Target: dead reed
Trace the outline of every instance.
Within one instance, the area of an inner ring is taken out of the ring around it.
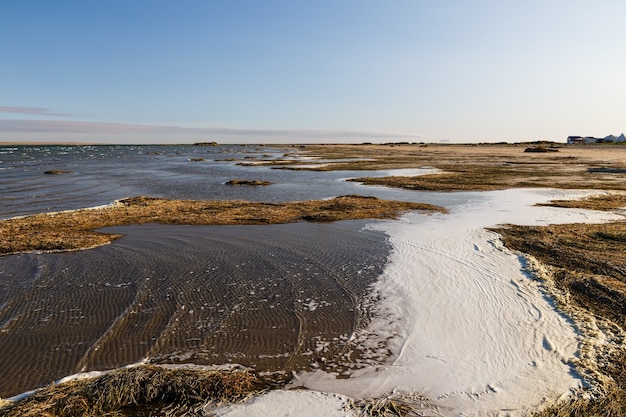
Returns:
[[[511,188],[539,188],[552,187],[567,189],[597,189],[626,190],[626,182],[620,181],[611,181],[607,178],[601,178],[600,175],[583,170],[574,174],[552,163],[539,164],[528,161],[527,163],[508,163],[494,164],[472,163],[455,164],[437,163],[437,167],[443,170],[441,174],[433,174],[411,177],[366,177],[350,179],[350,181],[358,182],[368,185],[380,185],[422,191],[469,191],[476,190],[484,191]]]
[[[538,205],[542,206],[549,206],[567,208],[578,208],[594,210],[611,211],[626,207],[626,194],[613,192],[608,194],[594,195],[583,199],[573,200],[554,200],[548,203]]]
[[[415,417],[424,415],[423,411],[427,409],[431,409],[427,399],[416,395],[407,396],[395,395],[391,395],[374,399],[352,399],[346,405],[346,409],[351,411],[359,417]]]
[[[17,416],[26,417],[63,417],[138,416],[202,416],[211,404],[239,402],[259,393],[268,388],[268,384],[247,371],[211,371],[184,369],[171,369],[150,365],[143,365],[135,367],[113,371],[99,377],[68,382],[44,388],[25,398],[0,409],[0,416],[9,417]]]
[[[100,227],[152,223],[187,225],[279,224],[301,221],[311,221],[326,222],[350,219],[370,219],[393,218],[408,210],[416,210],[446,212],[443,208],[426,204],[385,200],[354,195],[349,195],[326,200],[299,201],[280,203],[269,203],[242,201],[218,201],[172,200],[160,198],[138,197],[123,199],[112,205],[100,208],[41,214],[15,218],[0,221],[0,255],[31,251],[60,251],[84,249],[109,243],[121,235],[96,232]]]

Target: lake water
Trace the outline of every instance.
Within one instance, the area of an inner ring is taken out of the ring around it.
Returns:
[[[346,171],[317,172],[274,169],[267,166],[240,166],[237,162],[252,163],[263,160],[299,158],[297,148],[278,149],[258,146],[223,146],[213,147],[191,146],[147,146],[101,145],[97,146],[18,146],[0,147],[0,218],[50,211],[64,210],[108,204],[117,199],[140,195],[171,198],[196,199],[243,199],[257,201],[288,201],[325,198],[354,193],[406,199],[415,198],[415,194],[381,188],[364,187],[343,181],[344,178],[364,175],[364,172]],[[223,184],[232,179],[254,179],[270,181],[274,184],[269,187],[231,187]],[[71,174],[50,175],[44,172],[52,170],[72,171]],[[430,192],[430,198],[441,201],[441,196]],[[201,158],[205,161],[190,161]]]

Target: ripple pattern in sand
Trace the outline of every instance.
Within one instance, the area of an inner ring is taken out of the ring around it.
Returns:
[[[389,249],[385,236],[378,232],[361,230],[364,222],[340,222],[333,224],[298,224],[267,226],[225,226],[209,227],[148,225],[113,228],[127,236],[109,246],[75,253],[14,255],[0,259],[0,367],[6,377],[0,383],[0,396],[11,395],[46,384],[62,376],[83,371],[109,369],[146,359],[159,363],[240,364],[262,370],[287,372],[320,367],[342,372],[357,355],[350,344],[351,335],[365,326],[368,288],[382,271]]]

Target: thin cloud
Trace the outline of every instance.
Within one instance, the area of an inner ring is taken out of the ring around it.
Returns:
[[[48,116],[67,117],[72,115],[61,113],[55,112],[49,109],[37,107],[27,107],[5,106],[0,106],[0,113],[26,114],[31,115]]]
[[[0,132],[29,133],[72,133],[95,134],[118,134],[141,133],[179,133],[195,129],[187,129],[176,127],[125,124],[69,121],[32,120],[0,120]]]
[[[66,134],[109,135],[149,134],[162,135],[199,135],[211,137],[225,137],[247,139],[289,139],[295,141],[303,139],[329,141],[336,139],[348,140],[415,141],[422,139],[418,136],[394,132],[381,132],[342,130],[275,129],[248,129],[226,128],[191,128],[172,126],[109,123],[70,121],[32,120],[0,120],[0,134]]]

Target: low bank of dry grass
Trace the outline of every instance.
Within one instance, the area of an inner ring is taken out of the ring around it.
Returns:
[[[209,371],[182,369],[169,369],[155,366],[143,365],[132,368],[117,370],[99,377],[73,381],[44,388],[26,398],[0,409],[0,415],[6,417],[62,417],[131,416],[196,416],[206,415],[202,409],[213,403],[229,403],[241,401],[268,388],[268,384],[246,371]]]
[[[369,177],[355,178],[349,180],[369,185],[379,185],[421,191],[480,191],[497,190],[511,188],[538,188],[593,189],[626,190],[626,181],[615,181],[614,177],[604,176],[584,170],[574,173],[569,172],[572,166],[545,163],[541,164],[529,163],[506,163],[486,165],[478,163],[453,164],[437,163],[436,167],[442,169],[442,173],[411,177]]]
[[[290,169],[305,169],[318,171],[341,170],[379,170],[405,168],[436,167],[445,173],[415,177],[365,177],[352,180],[370,185],[381,185],[415,190],[440,191],[492,190],[515,187],[626,190],[626,167],[624,163],[626,155],[626,147],[560,146],[557,153],[525,153],[526,145],[428,145],[391,144],[383,145],[308,145],[301,151],[308,157],[320,157],[324,162],[323,166],[303,168],[299,164],[310,165],[312,160],[284,163],[278,161],[270,162],[278,168]]]
[[[594,195],[584,199],[574,200],[554,200],[548,203],[538,205],[542,206],[547,206],[567,208],[578,208],[605,211],[614,211],[614,210],[626,207],[626,194],[608,193],[610,194]]]
[[[446,212],[443,208],[426,204],[385,200],[369,197],[350,195],[331,199],[277,203],[267,203],[243,201],[217,201],[171,200],[159,198],[141,197],[126,198],[108,207],[27,216],[0,221],[0,255],[31,251],[60,251],[84,249],[109,243],[121,235],[98,233],[96,229],[111,226],[152,223],[190,225],[276,224],[303,221],[314,221],[325,222],[350,219],[369,219],[392,218],[408,210],[418,210]]]
[[[466,169],[472,174],[467,175],[463,175],[459,172],[447,172],[439,174],[431,174],[413,177],[401,177],[397,176],[383,177],[364,177],[349,179],[349,181],[357,182],[369,185],[384,186],[419,191],[484,191],[502,189],[513,186],[507,183],[507,178],[496,172],[485,173],[483,168],[475,167]]]
[[[542,226],[511,226],[495,229],[501,235],[507,247],[531,255],[543,263],[554,268],[553,276],[559,288],[568,290],[574,303],[600,317],[609,319],[626,330],[626,221],[603,224],[573,224]]]

